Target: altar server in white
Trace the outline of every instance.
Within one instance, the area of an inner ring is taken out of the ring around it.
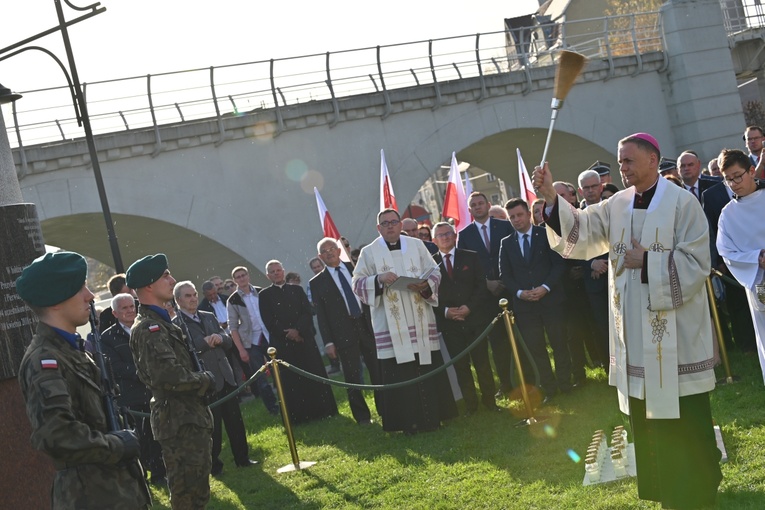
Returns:
[[[762,220],[765,209],[765,183],[754,178],[755,168],[746,154],[739,150],[724,149],[719,155],[718,163],[724,176],[724,182],[734,192],[733,199],[723,209],[719,219],[716,243],[718,251],[734,276],[745,289],[755,330],[757,350],[764,380],[765,380],[765,348],[762,343],[765,332],[765,304],[758,295],[757,285],[762,284],[765,277],[765,224]],[[765,293],[761,298],[765,301]]]

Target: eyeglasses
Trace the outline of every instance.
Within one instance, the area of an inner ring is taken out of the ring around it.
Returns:
[[[401,221],[397,219],[398,220],[388,220],[380,222],[379,225],[380,226],[385,228],[398,225],[402,222]]]
[[[730,178],[726,177],[724,178],[724,182],[728,187],[732,184],[737,184],[741,183],[744,177],[744,176],[748,174],[748,172],[743,172],[737,176],[733,176]]]
[[[455,235],[454,232],[444,232],[433,236],[436,238],[442,238],[444,239],[449,238]]]
[[[418,236],[418,238],[427,240],[430,237],[429,234],[425,233],[419,233]]]
[[[224,288],[226,290],[234,289],[237,286],[234,284],[227,284],[229,285],[225,285]]]
[[[326,248],[322,250],[320,250],[319,254],[330,254],[336,252],[334,251],[338,249],[337,247],[333,247],[335,248],[329,247],[331,248]]]

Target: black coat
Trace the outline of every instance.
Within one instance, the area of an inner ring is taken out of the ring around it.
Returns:
[[[136,367],[129,344],[130,336],[118,322],[107,329],[101,334],[102,349],[106,358],[105,362],[111,369],[114,381],[119,387],[119,395],[117,399],[119,405],[130,407],[148,404],[152,395],[148,388],[139,380]]]
[[[519,240],[522,236],[516,232],[502,240],[500,252],[500,273],[502,281],[514,300],[514,311],[519,312],[530,309],[536,305],[544,306],[564,303],[565,299],[562,284],[562,280],[566,267],[561,256],[550,248],[545,229],[537,226],[532,226],[530,242],[532,254],[528,263],[521,252]],[[539,302],[531,302],[522,300],[517,297],[518,290],[529,290],[544,284],[551,290]]]
[[[338,348],[356,341],[353,324],[347,310],[346,304],[342,294],[335,283],[334,279],[330,272],[333,268],[325,267],[323,271],[314,276],[310,281],[311,296],[316,314],[320,332],[325,343],[335,343]],[[367,328],[372,335],[372,329],[369,310],[368,306],[362,303],[361,307]],[[353,267],[345,262],[349,274],[353,275]],[[349,286],[352,281],[348,280]]]
[[[466,320],[474,326],[486,326],[491,319],[486,320],[486,310],[493,312],[493,308],[487,307],[487,301],[493,300],[486,286],[485,272],[481,264],[478,254],[470,250],[456,249],[454,255],[452,277],[449,276],[441,253],[434,254],[434,260],[439,266],[441,273],[441,280],[438,291],[439,304],[434,309],[439,330],[453,326],[455,321],[446,319],[444,312],[445,308],[457,307],[465,305],[472,311]]]
[[[491,280],[499,280],[499,254],[502,239],[510,235],[515,231],[509,221],[492,218],[489,221],[490,252],[486,250],[484,240],[475,223],[469,225],[459,233],[457,248],[469,250],[476,252],[480,258],[481,264],[485,272],[486,279]]]

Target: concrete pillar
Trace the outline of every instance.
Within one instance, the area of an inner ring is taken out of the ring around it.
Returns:
[[[741,148],[741,138],[745,125],[742,108],[719,0],[670,0],[660,8],[670,65],[664,75],[664,90],[665,102],[675,139],[675,147],[678,152],[688,149],[697,151],[702,161],[710,159],[718,154],[722,148]]]
[[[34,204],[24,203],[18,181],[2,112],[0,108],[0,233],[0,298],[2,313],[0,317],[0,452],[0,493],[3,499],[1,506],[9,508],[49,508],[54,469],[50,460],[45,454],[32,449],[30,441],[31,429],[17,377],[19,366],[26,347],[31,340],[36,322],[35,316],[25,305],[16,292],[15,281],[25,266],[45,251],[40,225]]]

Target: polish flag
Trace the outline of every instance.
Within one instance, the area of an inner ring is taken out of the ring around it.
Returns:
[[[384,150],[381,149],[381,168],[380,191],[380,210],[391,208],[397,211],[397,205],[384,155]]]
[[[470,178],[469,172],[467,170],[465,173],[465,179],[464,184],[465,194],[466,200],[468,200],[473,191],[472,184]],[[470,213],[468,208],[469,217],[469,221],[472,222],[473,220],[472,214]]]
[[[459,232],[471,223],[470,216],[467,205],[467,201],[458,166],[455,153],[453,151],[445,196],[442,216],[445,218],[450,218],[454,220],[455,230]]]
[[[518,167],[520,191],[520,197],[525,200],[530,207],[537,198],[535,193],[529,176],[526,167],[522,158],[520,150],[517,148]]]
[[[330,237],[336,240],[340,238],[340,234],[329,213],[325,205],[317,188],[314,186],[314,191],[318,208],[319,215],[324,237]]]
[[[314,186],[314,191],[316,199],[319,215],[324,237],[329,237],[338,241],[337,244],[341,250],[340,259],[346,262],[350,262],[350,254],[346,252],[345,248],[339,240],[341,236],[328,210],[325,205],[317,188]]]

